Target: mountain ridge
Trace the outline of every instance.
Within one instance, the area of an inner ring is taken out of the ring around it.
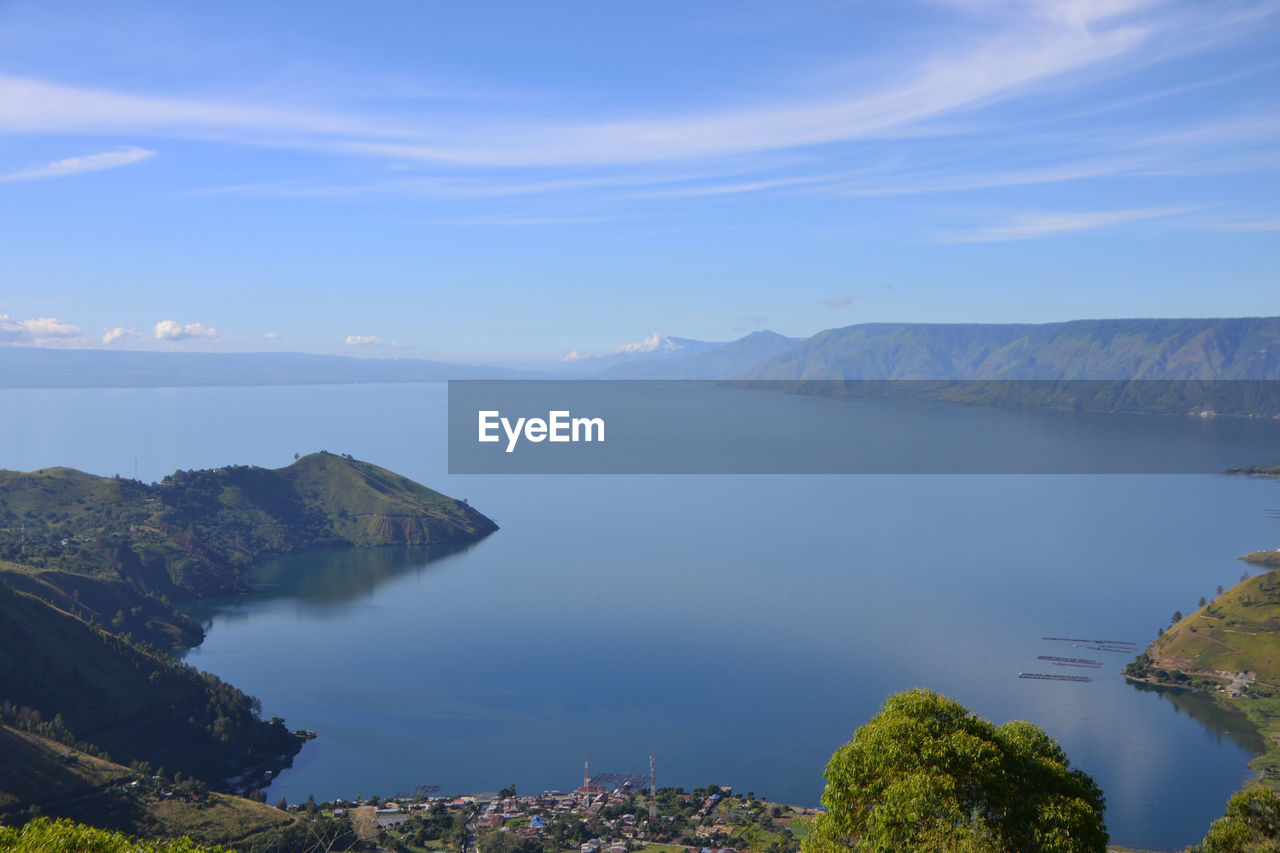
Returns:
[[[744,379],[865,379],[888,380],[911,379],[1115,379],[1280,379],[1280,317],[1080,320],[1041,324],[868,323],[821,331],[792,350],[755,365],[734,377]]]
[[[462,364],[411,358],[371,358],[292,352],[239,353],[165,352],[138,350],[78,350],[10,346],[0,348],[0,388],[186,387],[436,382],[451,379],[496,379],[521,377],[523,372],[497,366]]]
[[[245,574],[254,562],[268,556],[332,546],[419,545],[474,542],[498,528],[494,522],[467,505],[378,466],[336,454],[319,451],[280,469],[240,466],[176,472],[157,484],[91,475],[69,468],[51,468],[30,472],[0,472],[0,559],[19,563],[51,582],[61,577],[57,572],[120,579],[145,594],[186,598],[247,591]]]

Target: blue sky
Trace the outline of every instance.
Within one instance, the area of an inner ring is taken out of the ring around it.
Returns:
[[[727,341],[764,327],[794,336],[865,321],[1038,322],[1092,317],[1280,315],[1280,2],[1121,0],[893,0],[889,2],[663,2],[79,3],[0,1],[0,343],[47,346],[320,352],[465,360],[558,358],[570,351],[597,355],[656,334]]]

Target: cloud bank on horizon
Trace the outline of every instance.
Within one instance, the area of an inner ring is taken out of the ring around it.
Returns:
[[[20,248],[0,269],[10,314],[55,294],[66,314],[3,320],[0,342],[34,345],[256,348],[286,338],[312,350],[373,349],[394,338],[431,357],[489,358],[612,351],[646,326],[700,338],[727,339],[746,316],[796,334],[857,320],[1048,320],[1084,316],[1280,313],[1273,285],[1280,149],[1280,6],[1278,0],[954,0],[777,6],[753,1],[609,8],[574,2],[533,9],[501,1],[448,9],[385,1],[359,16],[343,5],[229,3],[210,10],[134,2],[110,14],[90,4],[13,2],[0,11],[0,192],[11,197],[0,220]],[[192,323],[147,320],[154,313],[202,317]],[[1210,270],[1220,291],[1212,302],[1202,290]],[[1150,281],[1152,259],[1169,265]]]

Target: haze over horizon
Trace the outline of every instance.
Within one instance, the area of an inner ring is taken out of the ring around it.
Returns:
[[[597,356],[671,336],[725,342],[764,328],[795,337],[863,322],[1049,322],[1092,318],[1280,316],[1280,180],[1280,3],[1270,0],[1206,3],[1177,0],[914,0],[908,3],[677,3],[424,6],[406,2],[371,3],[359,17],[343,4],[177,6],[140,0],[115,5],[19,0],[0,7],[0,223],[7,238],[0,266],[0,344],[53,347],[334,353],[474,361],[557,360],[570,353]]]

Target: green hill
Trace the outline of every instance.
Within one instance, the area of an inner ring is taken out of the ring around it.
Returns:
[[[1125,676],[1131,680],[1163,686],[1200,691],[1216,697],[1221,704],[1244,713],[1263,735],[1269,751],[1251,764],[1264,774],[1267,781],[1280,785],[1280,573],[1268,572],[1246,579],[1168,627],[1134,662],[1125,667]]]
[[[248,789],[253,779],[288,765],[301,744],[279,721],[265,722],[258,718],[259,703],[215,677],[142,648],[28,594],[0,585],[0,720],[41,726],[44,734],[88,744],[105,751],[114,761],[128,765],[138,761],[197,778],[218,789]]]
[[[264,557],[330,546],[459,543],[478,540],[498,527],[471,507],[372,464],[328,453],[315,453],[279,470],[236,465],[213,470],[177,471],[158,485],[95,476],[62,467],[29,472],[0,472],[0,559],[22,564],[42,582],[72,596],[83,582],[67,574],[122,581],[141,595],[164,596],[178,599],[245,591],[245,570]],[[110,619],[111,596],[120,590],[107,585],[92,590],[98,620]],[[181,632],[191,627],[175,623],[171,629]]]
[[[1187,615],[1163,632],[1146,652],[1152,667],[1172,672],[1215,677],[1224,691],[1231,692],[1229,673],[1248,673],[1255,677],[1254,687],[1235,691],[1255,694],[1262,688],[1273,688],[1280,693],[1280,574],[1268,572],[1244,580],[1204,606]]]
[[[174,610],[171,600],[246,590],[248,569],[264,557],[326,547],[473,542],[496,529],[493,522],[469,506],[377,466],[344,456],[318,452],[276,471],[240,465],[205,471],[178,471],[157,485],[96,476],[65,468],[0,473],[0,720],[88,749],[105,751],[119,764],[140,762],[192,777],[218,790],[252,790],[291,761],[301,745],[279,720],[261,721],[259,702],[216,678],[170,659],[158,650],[198,644],[203,636],[199,624]]]
[[[279,831],[297,822],[285,812],[247,799],[211,792],[195,781],[179,782],[147,774],[77,751],[33,733],[0,725],[0,823],[19,823],[34,805],[41,814],[147,838],[189,837],[198,842],[247,848],[265,846]],[[50,844],[40,849],[56,849],[57,845]]]

